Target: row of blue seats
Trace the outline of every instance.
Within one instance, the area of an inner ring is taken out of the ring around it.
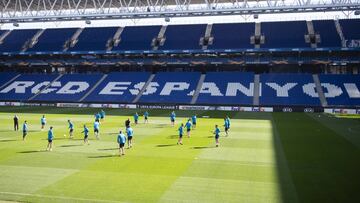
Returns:
[[[29,101],[74,102],[131,103],[139,93],[151,75],[147,72],[115,72],[106,75],[100,74],[67,74],[63,75],[55,74],[44,75],[33,74],[0,73],[0,101]],[[311,74],[260,74],[259,97],[260,105],[291,105],[320,106],[320,100]],[[208,72],[199,93],[196,104],[215,104],[252,105],[254,97],[254,74],[239,72]],[[160,72],[155,75],[140,98],[139,103],[166,103],[189,104],[191,101],[201,75],[199,72]],[[360,106],[360,75],[328,75],[320,74],[319,77],[324,94],[329,105]]]
[[[260,44],[260,48],[311,48],[310,43],[305,43],[305,37],[308,33],[307,25],[305,21],[289,21],[287,22],[265,22],[261,23],[261,34],[265,39],[264,44]],[[254,45],[249,41],[255,32],[255,23],[234,23],[232,24],[214,24],[212,27],[211,36],[214,37],[213,44],[209,45],[207,49],[253,49]],[[164,46],[159,46],[158,50],[198,50],[202,49],[199,38],[204,37],[207,25],[203,24],[196,25],[169,25],[164,35],[165,41]],[[133,27],[125,27],[120,36],[120,43],[112,48],[113,51],[141,51],[152,50],[152,42],[159,34],[161,26],[135,26]],[[69,47],[66,51],[105,51],[108,41],[113,38],[119,27],[103,27],[101,28],[85,28],[81,33],[74,47]],[[76,32],[78,28],[67,28],[65,29],[46,29],[40,36],[37,43],[32,47],[29,48],[25,51],[32,52],[62,52],[64,49],[64,45]],[[320,35],[321,39],[316,45],[321,48],[331,48],[342,47],[342,42],[335,26],[335,21],[331,20],[324,20],[318,21],[314,20],[313,23],[315,33]],[[18,52],[23,50],[24,44],[30,41],[39,30],[35,29],[29,29],[27,30],[13,30],[4,40],[0,45],[0,52]],[[360,33],[358,27],[360,27],[360,19],[352,19],[350,20],[340,20],[340,25],[342,26],[345,39],[349,42],[360,39]],[[0,30],[0,35],[4,34],[7,30]]]

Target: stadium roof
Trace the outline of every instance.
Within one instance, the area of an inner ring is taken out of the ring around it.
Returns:
[[[1,0],[0,5],[0,23],[31,22],[78,20],[111,19],[159,18],[174,17],[213,16],[220,15],[250,15],[263,14],[286,13],[315,12],[338,11],[351,11],[360,10],[360,0]]]

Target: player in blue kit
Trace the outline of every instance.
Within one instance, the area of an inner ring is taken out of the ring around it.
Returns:
[[[190,120],[189,118],[186,124],[185,124],[187,132],[187,135],[189,139],[190,137],[191,127],[192,125],[190,121]]]
[[[85,123],[83,127],[85,129],[81,132],[84,133],[84,144],[89,144],[88,139],[89,130],[86,126]]]
[[[51,125],[50,128],[48,132],[48,142],[47,149],[45,150],[50,151],[52,151],[53,143],[54,136],[53,132],[52,128],[53,130],[53,127]]]
[[[97,140],[98,138],[99,140],[99,131],[100,123],[97,121],[95,121],[94,124],[94,134]]]
[[[100,117],[101,121],[105,119],[106,114],[104,110],[102,109],[99,114],[100,114]]]
[[[197,118],[196,114],[192,116],[192,129],[195,129],[196,127],[197,122]]]
[[[170,115],[171,125],[174,126],[175,124],[176,115],[174,111],[172,111],[172,113]]]
[[[144,117],[144,123],[148,123],[148,119],[149,115],[148,111],[145,111],[143,115]]]
[[[214,131],[215,137],[216,147],[218,147],[220,143],[219,144],[220,130],[218,127],[218,125],[215,125],[215,130]]]
[[[120,131],[117,138],[117,142],[119,145],[119,156],[124,155],[125,155],[125,151],[124,147],[126,142],[126,138],[124,134],[123,134],[121,130]]]
[[[95,119],[95,123],[97,120],[97,122],[101,122],[100,121],[101,116],[100,113],[97,113],[94,115]]]
[[[133,135],[134,133],[132,128],[130,127],[126,129],[128,144],[128,148],[131,148],[132,147],[132,143]]]
[[[182,145],[183,143],[182,144],[183,131],[184,125],[182,122],[179,128],[178,127],[179,134],[179,138],[177,144],[178,144]]]
[[[136,112],[133,117],[134,117],[134,122],[136,126],[138,123],[139,116],[137,112]]]
[[[228,131],[230,127],[229,121],[225,118],[224,119],[224,127],[226,135],[227,137],[228,135]]]
[[[68,126],[69,131],[69,135],[71,139],[73,138],[74,124],[69,120],[68,119],[69,128]]]
[[[44,114],[41,119],[41,130],[43,130],[46,124],[46,119]]]
[[[23,141],[24,141],[27,135],[28,129],[27,121],[25,120],[22,127],[23,133]]]

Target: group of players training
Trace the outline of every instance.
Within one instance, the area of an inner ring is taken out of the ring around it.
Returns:
[[[127,140],[128,145],[128,149],[132,147],[132,143],[134,132],[130,125],[131,122],[129,118],[125,122],[126,131],[126,137],[121,129],[117,137],[117,142],[119,146],[119,156],[125,155],[125,145]],[[190,137],[191,130],[196,129],[197,120],[197,116],[193,115],[190,120],[190,117],[185,124],[181,123],[178,129],[179,137],[177,143],[179,145],[183,145],[183,138],[184,130],[186,127],[187,137],[191,138]],[[100,139],[100,124],[105,118],[105,111],[101,110],[101,111],[95,114],[95,119],[93,127],[96,139]],[[48,134],[48,138],[47,151],[52,151],[53,145],[54,135],[52,126],[49,127]],[[88,139],[89,135],[89,131],[88,127],[84,123],[82,133],[84,133],[84,144],[90,144]],[[215,142],[217,148],[219,144],[220,130],[217,124],[213,132],[215,136]],[[228,132],[230,128],[230,119],[227,115],[224,119],[224,127],[226,136],[228,136]],[[71,120],[68,120],[69,136],[72,140],[74,131],[74,125]],[[28,125],[26,120],[25,120],[22,127],[23,135],[23,140],[25,140],[28,133]],[[14,130],[17,131],[19,130],[19,119],[16,114],[14,117]],[[173,110],[170,115],[171,126],[175,126],[176,115]],[[41,130],[44,130],[47,121],[45,115],[43,115],[40,120],[41,124]],[[135,125],[137,125],[139,120],[139,114],[136,112],[133,116]],[[144,123],[148,123],[149,114],[146,110],[143,115],[144,119]],[[63,135],[66,136],[66,134]]]

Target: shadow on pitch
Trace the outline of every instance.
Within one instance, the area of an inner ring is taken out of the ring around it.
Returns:
[[[168,147],[175,146],[178,144],[159,144],[161,145],[156,145],[156,147]]]
[[[16,141],[18,140],[9,139],[5,139],[7,140],[0,140],[0,142],[11,142]]]
[[[100,151],[107,151],[116,150],[120,148],[105,148],[103,149],[97,149]]]
[[[28,151],[22,151],[17,153],[21,153],[26,154],[29,153],[33,153],[46,152],[46,150],[30,150]]]
[[[171,135],[166,138],[170,139],[176,139],[180,136],[176,135]]]
[[[82,146],[82,144],[71,144],[67,145],[62,145],[59,147],[71,147]]]
[[[192,149],[204,149],[211,148],[215,148],[215,146],[194,146],[196,147],[192,147]]]
[[[119,155],[100,155],[96,156],[88,156],[88,158],[105,158],[116,157]]]

